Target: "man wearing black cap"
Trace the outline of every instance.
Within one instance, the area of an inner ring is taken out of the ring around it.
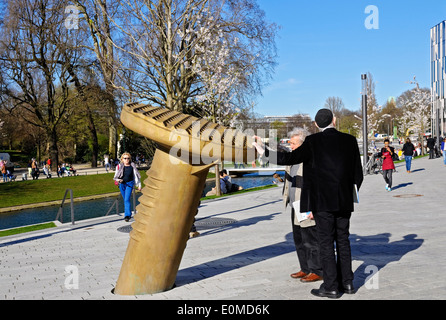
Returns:
[[[320,109],[316,115],[315,122],[321,132],[307,137],[301,147],[290,153],[273,151],[263,147],[259,137],[253,137],[259,141],[253,143],[259,153],[269,157],[271,163],[282,165],[291,165],[303,163],[303,186],[301,192],[301,212],[312,212],[316,222],[316,228],[320,245],[320,255],[324,277],[324,281],[320,288],[311,290],[312,294],[322,297],[336,298],[340,297],[340,291],[349,294],[354,293],[351,260],[351,249],[349,239],[349,227],[351,214],[354,210],[354,195],[355,186],[359,190],[363,180],[363,174],[358,145],[355,137],[340,132],[335,129],[336,119],[331,111],[327,109]],[[333,248],[336,241],[336,256]]]

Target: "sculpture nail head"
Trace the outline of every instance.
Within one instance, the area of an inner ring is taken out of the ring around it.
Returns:
[[[128,128],[156,142],[160,148],[168,152],[172,157],[172,164],[177,163],[176,159],[195,165],[211,164],[216,161],[222,161],[251,162],[256,159],[256,152],[252,145],[253,140],[252,138],[253,134],[252,130],[246,130],[246,132],[241,132],[240,130],[228,128],[215,123],[161,107],[155,107],[138,103],[131,103],[124,106],[121,115],[121,122]]]

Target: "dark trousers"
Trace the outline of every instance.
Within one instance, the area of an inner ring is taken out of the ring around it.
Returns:
[[[316,222],[316,228],[319,240],[320,248],[320,256],[324,277],[324,281],[323,285],[325,289],[331,291],[338,290],[340,284],[352,284],[353,276],[351,258],[351,250],[349,238],[349,229],[351,212],[313,212]],[[336,255],[334,249],[334,243],[336,243]]]
[[[434,151],[434,148],[429,148],[429,159],[434,159],[435,158],[434,153],[435,149]]]
[[[318,237],[317,232],[315,226],[304,228],[294,224],[294,209],[292,209],[292,214],[291,216],[293,232],[293,237],[300,266],[301,270],[306,273],[314,273],[319,276],[323,276],[323,272],[322,267],[320,260],[320,251]]]
[[[392,179],[393,169],[389,170],[383,170],[383,176],[385,181],[389,186],[390,189],[392,186]]]

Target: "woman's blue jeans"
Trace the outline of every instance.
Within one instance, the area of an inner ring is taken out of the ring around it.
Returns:
[[[446,150],[444,151],[443,152],[444,165],[446,165]]]
[[[131,181],[126,183],[124,182],[119,185],[120,190],[124,200],[125,216],[126,217],[130,217],[132,216],[131,207],[131,197],[134,185],[134,181]]]
[[[411,169],[412,156],[405,156],[406,168],[407,171],[410,171]]]

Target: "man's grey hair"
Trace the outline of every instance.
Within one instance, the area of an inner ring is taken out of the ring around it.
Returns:
[[[304,128],[295,127],[289,134],[289,138],[292,138],[298,136],[301,141],[302,144],[305,140],[305,139],[309,134],[308,130]]]

